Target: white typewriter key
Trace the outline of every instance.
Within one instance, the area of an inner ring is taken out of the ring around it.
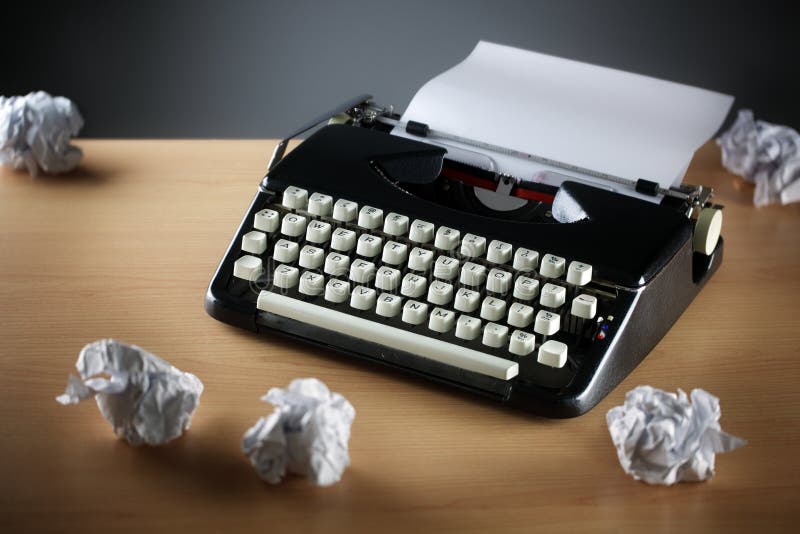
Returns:
[[[383,243],[381,237],[368,234],[362,234],[358,239],[356,253],[362,256],[372,258],[379,255],[381,252]]]
[[[434,224],[420,220],[415,220],[412,222],[409,236],[410,240],[423,244],[428,243],[433,240],[434,234]]]
[[[295,267],[284,265],[280,265],[275,269],[273,277],[273,284],[277,287],[287,289],[294,287],[298,284],[299,276],[299,270]]]
[[[334,303],[342,303],[347,301],[350,296],[350,286],[349,282],[335,279],[330,279],[326,285],[325,290],[325,300]]]
[[[323,249],[307,245],[301,249],[299,257],[299,266],[309,269],[319,269],[323,264],[325,258]]]
[[[369,206],[365,206],[360,209],[358,220],[358,226],[369,230],[380,228],[383,223],[383,212],[381,209]]]
[[[406,244],[400,243],[393,241],[388,241],[383,247],[382,262],[393,265],[400,265],[406,262],[408,254],[408,249]]]
[[[486,280],[486,267],[482,265],[470,262],[466,262],[461,270],[460,281],[463,284],[471,286],[482,286]]]
[[[476,310],[480,302],[480,292],[475,291],[464,288],[462,288],[457,291],[455,298],[454,307],[457,310],[465,312],[472,312]]]
[[[279,214],[277,211],[270,209],[263,209],[255,214],[254,221],[254,227],[259,230],[269,233],[275,232],[278,228],[279,222]]]
[[[507,293],[509,291],[513,277],[511,273],[497,269],[493,269],[489,272],[486,284],[488,290],[496,293],[503,294]]]
[[[399,314],[401,310],[402,298],[396,295],[388,293],[383,293],[378,298],[376,308],[376,314],[386,317],[393,317]]]
[[[512,255],[512,245],[498,240],[493,240],[489,245],[487,256],[488,261],[497,264],[504,264],[510,262]]]
[[[250,231],[242,237],[242,251],[249,252],[255,254],[261,254],[267,249],[267,237],[265,233],[258,231]]]
[[[455,322],[455,313],[451,311],[440,308],[434,308],[430,315],[429,322],[429,328],[434,331],[441,333],[445,333],[453,329]]]
[[[549,283],[547,283],[542,287],[540,297],[540,305],[552,308],[557,308],[561,306],[565,303],[566,295],[566,288]]]
[[[421,324],[426,320],[427,316],[428,304],[419,302],[413,300],[409,300],[403,305],[402,321],[411,324],[417,325]]]
[[[331,224],[323,221],[317,221],[313,220],[307,225],[306,236],[306,240],[312,243],[321,244],[328,242],[330,240],[332,229]]]
[[[403,279],[401,287],[401,294],[408,297],[417,298],[425,294],[427,286],[427,279],[421,276],[411,273],[407,273]]]
[[[446,227],[441,227],[436,231],[435,243],[435,247],[442,250],[449,251],[456,249],[459,243],[460,237],[460,231]]]
[[[540,270],[540,275],[545,277],[554,278],[560,277],[564,274],[565,266],[565,259],[551,254],[545,254],[541,261]]]
[[[513,268],[525,272],[535,270],[538,264],[539,256],[538,252],[524,248],[518,248],[514,254],[513,264]]]
[[[349,278],[353,281],[360,284],[365,284],[369,283],[375,278],[376,268],[372,262],[368,262],[360,259],[357,259],[351,264]]]
[[[486,297],[482,303],[480,317],[489,321],[499,321],[505,316],[506,310],[506,302],[502,300],[492,297]]]
[[[284,190],[282,201],[283,206],[290,209],[305,209],[308,202],[308,191],[291,185]]]
[[[455,334],[457,338],[468,340],[476,339],[481,334],[481,320],[465,315],[461,315],[457,321]]]
[[[343,252],[348,252],[356,246],[356,232],[342,228],[334,230],[331,242],[331,249]]]
[[[420,271],[426,271],[430,269],[434,255],[432,251],[416,247],[411,252],[408,261],[408,267],[413,270]]]
[[[385,291],[393,291],[399,288],[401,280],[401,273],[399,270],[383,266],[377,272],[375,279],[375,287]]]
[[[246,255],[236,260],[234,264],[233,275],[235,277],[249,281],[255,281],[263,273],[263,264],[261,259],[254,256]]]
[[[392,212],[386,216],[384,223],[383,231],[387,234],[394,236],[401,236],[407,233],[409,225],[409,217]]]
[[[376,305],[376,293],[375,289],[363,286],[357,286],[352,289],[350,303],[351,307],[361,310],[369,310]]]
[[[273,258],[280,263],[291,263],[297,260],[299,252],[299,245],[295,242],[290,241],[283,239],[276,242],[273,252]]]
[[[286,214],[282,220],[281,233],[291,237],[297,237],[303,235],[306,230],[307,219],[303,216],[295,214]]]
[[[593,295],[582,294],[573,299],[571,307],[571,314],[584,319],[592,319],[595,317],[597,308],[597,299]]]
[[[444,256],[439,256],[436,261],[434,267],[434,277],[446,280],[450,280],[456,278],[459,273],[459,261],[455,258]]]
[[[576,285],[582,286],[591,282],[592,276],[592,266],[583,262],[572,261],[569,265],[567,273],[567,282]]]
[[[531,300],[536,297],[539,291],[539,281],[535,279],[523,276],[519,276],[515,282],[514,287],[513,297],[522,300]]]
[[[330,216],[332,212],[332,198],[331,196],[319,193],[313,193],[309,198],[307,211],[314,215],[325,217]]]
[[[547,336],[556,334],[560,327],[560,316],[551,312],[544,310],[540,310],[536,317],[534,325],[534,331],[541,335]]]
[[[356,219],[358,212],[358,207],[357,203],[343,199],[338,199],[333,206],[333,218],[338,221],[345,222],[351,222]]]
[[[508,328],[507,326],[489,322],[484,328],[482,341],[484,345],[497,348],[505,346],[508,341]]]
[[[535,342],[535,335],[519,330],[515,330],[512,334],[510,338],[508,350],[513,354],[520,356],[525,356],[529,354],[534,350]]]
[[[514,303],[510,307],[507,320],[507,323],[518,328],[526,328],[533,322],[534,314],[534,309],[530,306],[518,303]]]
[[[323,293],[325,286],[324,276],[320,274],[308,271],[305,271],[300,278],[299,289],[300,293],[311,296],[321,295]]]
[[[483,255],[486,250],[486,238],[469,233],[464,236],[461,245],[460,252],[463,256],[471,258],[477,258]]]
[[[453,294],[454,290],[452,285],[448,283],[437,281],[435,281],[430,284],[428,291],[427,300],[433,304],[438,305],[447,305],[453,298]]]
[[[330,252],[326,258],[324,268],[324,273],[334,276],[344,276],[349,272],[350,260],[348,256],[334,252]]]
[[[540,346],[538,353],[537,361],[540,363],[551,367],[560,368],[564,367],[567,361],[568,348],[566,344],[555,340],[548,340]]]

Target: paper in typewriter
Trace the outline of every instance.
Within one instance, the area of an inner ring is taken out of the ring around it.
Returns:
[[[426,123],[432,129],[634,180],[642,178],[658,182],[664,188],[679,184],[694,152],[719,129],[733,100],[730,96],[658,79],[481,41],[464,61],[429,81],[418,91],[402,117],[403,123],[411,120]],[[523,179],[557,185],[564,179],[541,171],[552,171],[602,185],[607,188],[638,196],[624,187],[571,171],[448,141],[429,138],[428,142],[484,153],[495,162],[495,170]],[[454,159],[480,164],[482,157],[469,161],[471,154],[457,151]],[[393,133],[412,138],[398,127]]]

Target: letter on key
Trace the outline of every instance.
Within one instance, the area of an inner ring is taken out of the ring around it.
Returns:
[[[292,213],[289,214],[285,215],[282,221],[281,232],[283,234],[292,237],[297,237],[305,234],[307,219],[303,216]]]
[[[289,263],[293,262],[297,259],[299,252],[299,245],[292,241],[282,239],[276,242],[273,253],[273,258],[277,261],[283,263]]]
[[[409,221],[409,217],[392,212],[387,215],[384,224],[384,233],[394,236],[402,236],[408,231]]]
[[[441,227],[436,231],[435,243],[435,247],[442,250],[449,251],[453,250],[458,246],[460,237],[460,231],[446,227]]]
[[[350,305],[354,308],[361,310],[369,310],[375,305],[376,299],[376,292],[374,289],[363,286],[356,286],[352,292]]]
[[[284,190],[282,201],[283,206],[289,209],[305,209],[308,202],[308,191],[291,185]]]
[[[299,292],[306,295],[313,296],[322,294],[324,290],[325,285],[324,277],[320,274],[308,271],[305,271],[300,278]]]
[[[358,216],[358,207],[357,203],[343,199],[338,199],[334,205],[333,210],[333,218],[338,221],[345,222],[351,222]]]
[[[254,227],[259,230],[269,233],[275,232],[278,228],[279,220],[279,216],[278,212],[270,209],[263,209],[255,214],[254,223]]]
[[[451,330],[455,323],[455,313],[451,311],[440,308],[435,308],[431,313],[429,323],[429,328],[434,331],[441,333],[445,333]]]
[[[509,352],[519,356],[524,356],[529,354],[534,350],[535,340],[535,335],[519,330],[515,330],[511,336],[509,344]]]
[[[325,243],[330,240],[332,228],[330,224],[326,222],[313,220],[307,227],[306,236],[307,241],[317,244]]]
[[[592,278],[592,265],[580,262],[574,261],[570,263],[567,274],[567,282],[576,285],[582,286],[588,284]]]
[[[314,193],[309,197],[308,210],[311,214],[319,216],[326,217],[330,215],[332,211],[332,197],[319,193]]]
[[[376,314],[386,317],[394,317],[400,313],[402,300],[399,296],[388,293],[384,293],[379,296],[376,307]]]
[[[434,224],[420,220],[414,220],[411,225],[411,228],[409,236],[410,240],[424,244],[430,242],[434,236]]]
[[[306,244],[300,252],[299,263],[300,266],[308,269],[317,269],[323,264],[324,258],[324,253],[323,249],[315,247]]]
[[[369,206],[364,206],[359,213],[358,222],[358,226],[369,230],[380,228],[383,223],[383,210]]]
[[[345,302],[350,298],[350,284],[346,281],[335,279],[330,279],[326,285],[325,290],[325,300],[337,304]]]

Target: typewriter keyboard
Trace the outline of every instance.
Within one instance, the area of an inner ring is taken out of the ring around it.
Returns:
[[[572,348],[592,341],[597,334],[597,316],[613,297],[593,286],[592,265],[496,240],[395,213],[295,187],[287,187],[280,201],[256,212],[251,227],[241,238],[241,253],[234,265],[233,275],[258,292],[257,309],[397,349],[506,381],[518,375],[522,364],[556,370],[570,365]]]

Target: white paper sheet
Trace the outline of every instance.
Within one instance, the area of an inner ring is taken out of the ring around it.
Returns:
[[[426,83],[416,94],[400,120],[424,122],[433,129],[635,180],[641,178],[658,182],[664,188],[679,184],[695,150],[716,133],[734,98],[719,93],[630,73],[481,41],[464,61]],[[505,155],[491,154],[499,170],[520,178],[558,185],[558,179],[541,171],[555,171],[597,183],[596,178]],[[415,138],[396,127],[394,134]],[[608,188],[629,193],[622,187],[611,184]],[[475,147],[451,143],[475,152]]]

